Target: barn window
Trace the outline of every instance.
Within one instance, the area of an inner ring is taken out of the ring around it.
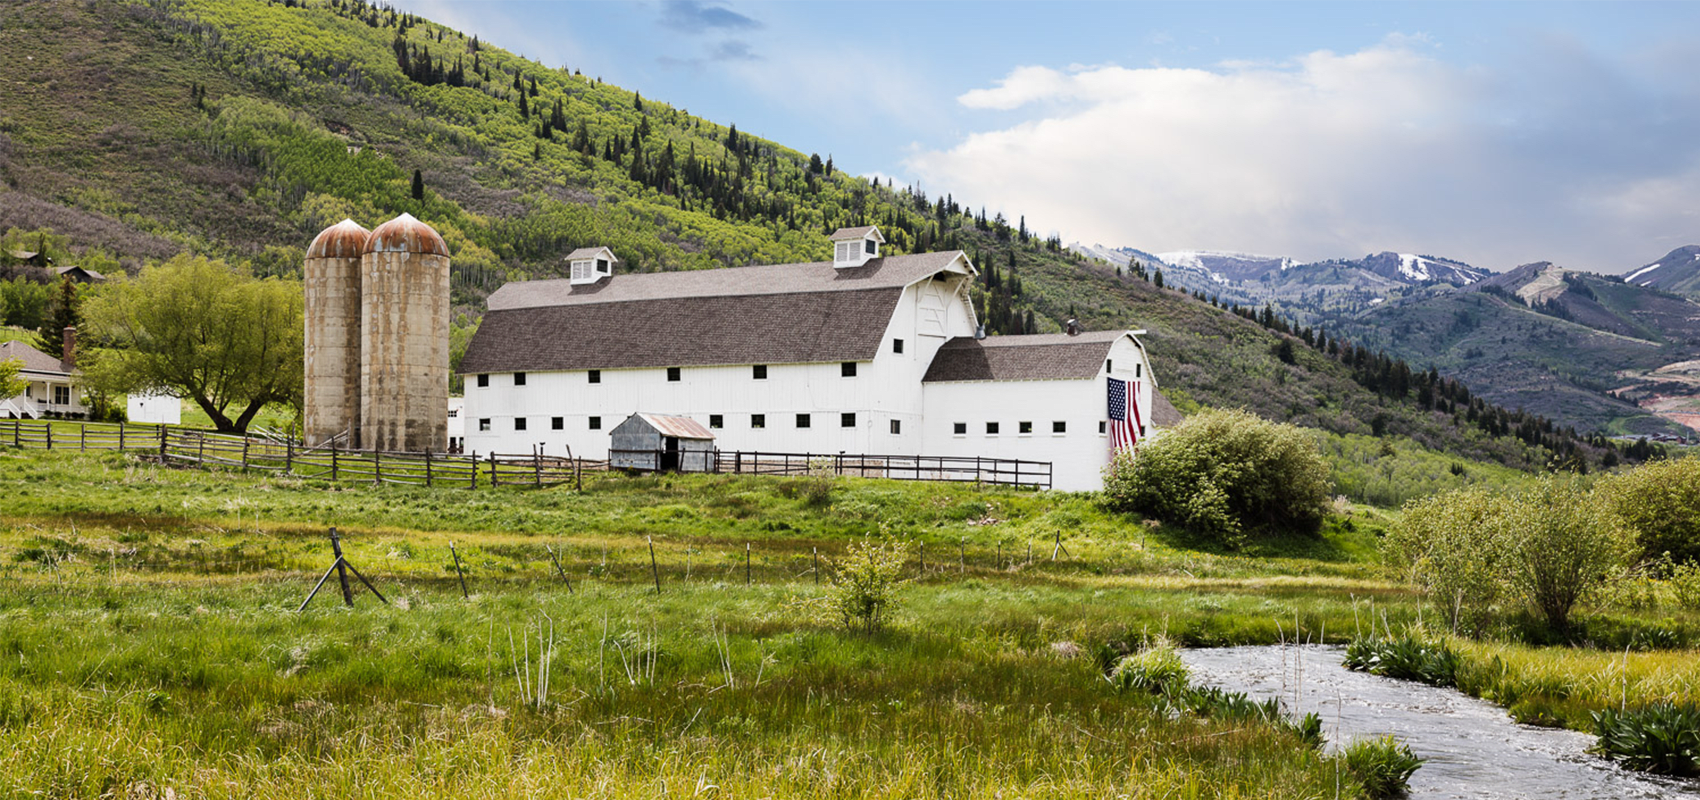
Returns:
[[[552,417],[551,424],[551,430],[564,430],[564,417]]]
[[[811,425],[810,415],[801,413],[796,415],[796,428],[809,428]]]
[[[723,415],[719,414],[711,414],[709,417],[709,427],[712,429],[719,429],[724,427],[723,419]]]
[[[478,424],[478,429],[481,431],[491,431],[491,418],[480,418]]]
[[[841,427],[850,428],[854,428],[856,425],[856,414],[853,412],[845,412],[841,414]]]
[[[1066,434],[1066,421],[1054,421],[1052,425],[1052,430],[1053,434]]]
[[[767,365],[758,365],[760,364],[752,366],[752,378],[755,380],[763,380],[767,379],[768,373]]]
[[[1024,435],[1030,435],[1033,431],[1033,423],[1030,421],[1023,421],[1018,423],[1018,433]]]
[[[765,428],[765,414],[751,414],[751,427],[754,429],[761,429]]]
[[[1106,373],[1113,371],[1113,359],[1106,359],[1105,368]]]
[[[871,238],[867,238],[863,240],[865,254],[870,256],[874,256],[878,254],[877,242]]]
[[[595,384],[601,383],[601,377],[600,370],[594,369],[588,371],[588,383]]]
[[[901,421],[897,419],[892,419],[890,422],[890,433],[895,435],[901,433]]]
[[[993,436],[998,435],[1000,427],[999,422],[987,422],[985,425],[985,431],[988,436]]]
[[[667,381],[672,382],[677,382],[681,380],[681,368],[677,367],[667,367]]]
[[[904,351],[904,339],[898,338],[893,340],[893,352],[897,354],[902,354]]]
[[[1142,364],[1136,362],[1135,374],[1136,378],[1142,376]]]
[[[479,374],[477,377],[477,386],[480,388],[484,388],[489,386],[489,374]]]
[[[514,386],[526,386],[526,373],[522,372],[517,372],[513,374]]]
[[[588,419],[588,426],[590,430],[600,430],[602,426],[601,416],[590,416]]]
[[[966,435],[967,429],[967,424],[964,422],[953,423],[953,434],[959,436]]]
[[[514,430],[519,431],[527,430],[527,419],[523,417],[516,417],[514,420]]]
[[[854,377],[857,373],[857,366],[856,362],[843,362],[841,365],[841,377]]]
[[[1099,435],[1106,435],[1106,430],[1107,422],[1102,420],[1098,422],[1098,431]]]

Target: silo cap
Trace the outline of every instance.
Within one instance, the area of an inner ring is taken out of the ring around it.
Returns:
[[[327,228],[317,235],[307,250],[305,258],[356,258],[363,254],[370,233],[366,229],[350,219],[345,220]]]
[[[364,252],[397,252],[441,255],[447,257],[450,253],[443,239],[434,229],[406,213],[376,227],[367,239]]]

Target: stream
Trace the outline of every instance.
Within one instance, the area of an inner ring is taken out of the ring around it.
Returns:
[[[1342,668],[1343,647],[1257,646],[1187,650],[1181,653],[1196,683],[1245,693],[1258,700],[1279,696],[1287,712],[1320,714],[1330,749],[1355,739],[1391,733],[1426,761],[1410,780],[1411,798],[1561,798],[1565,800],[1637,798],[1700,798],[1700,783],[1636,773],[1587,752],[1595,737],[1580,732],[1520,725],[1498,706],[1453,690],[1355,672]]]

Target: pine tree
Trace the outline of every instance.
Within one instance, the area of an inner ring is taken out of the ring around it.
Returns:
[[[63,329],[78,327],[80,323],[80,298],[77,285],[68,275],[61,279],[58,296],[54,300],[50,318],[41,331],[40,339],[43,345],[42,351],[55,358],[63,359],[65,355],[63,351]]]
[[[641,114],[644,110],[643,103],[641,97],[641,92],[634,93],[634,109]]]
[[[423,201],[424,197],[424,183],[422,173],[419,169],[415,169],[413,175],[411,189],[412,198],[417,201]]]

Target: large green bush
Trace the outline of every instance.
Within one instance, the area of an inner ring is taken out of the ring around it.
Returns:
[[[1106,469],[1104,494],[1107,503],[1115,510],[1140,512],[1183,525],[1194,532],[1235,546],[1252,534],[1294,530],[1313,531],[1323,519],[1329,498],[1329,470],[1312,435],[1295,426],[1273,423],[1241,410],[1212,410],[1193,416],[1167,432],[1140,445],[1136,452],[1121,451]]]
[[[1398,523],[1392,527],[1384,551],[1391,563],[1403,569],[1410,580],[1422,588],[1455,633],[1464,630],[1479,630],[1487,621],[1505,589],[1503,577],[1506,569],[1508,533],[1504,529],[1509,524],[1508,501],[1503,496],[1478,489],[1467,489],[1407,502]]]
[[[1669,461],[1656,461],[1604,479],[1598,489],[1625,525],[1634,531],[1643,558],[1657,558],[1667,552],[1678,562],[1700,561],[1700,457]]]

